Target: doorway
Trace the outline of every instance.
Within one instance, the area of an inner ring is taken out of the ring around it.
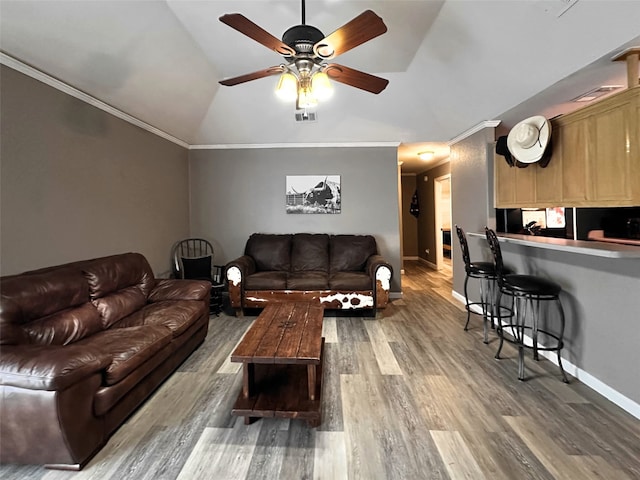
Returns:
[[[451,174],[447,174],[434,179],[434,191],[436,251],[436,270],[444,269],[446,265],[451,266],[451,248],[452,244],[451,239]]]

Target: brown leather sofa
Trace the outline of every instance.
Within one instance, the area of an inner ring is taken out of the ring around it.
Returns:
[[[374,314],[377,309],[385,308],[388,302],[392,268],[378,252],[375,238],[370,235],[337,235],[301,233],[293,234],[264,234],[256,233],[251,235],[246,244],[245,254],[226,265],[226,274],[229,286],[229,300],[237,314],[242,314],[243,308],[262,308],[269,301],[307,300],[320,302],[328,309],[372,309]]]
[[[156,279],[146,259],[141,254],[129,253],[78,262],[0,278],[0,459],[1,463],[42,464],[50,468],[79,470],[90,460],[124,421],[204,340],[208,331],[210,283],[204,281]]]

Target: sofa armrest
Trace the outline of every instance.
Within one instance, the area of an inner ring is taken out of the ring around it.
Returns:
[[[244,255],[230,262],[225,266],[226,276],[230,284],[235,283],[237,284],[242,282],[242,280],[256,271],[256,265],[254,259],[248,255]],[[240,278],[238,278],[238,271],[239,269]],[[229,273],[229,269],[232,269],[231,274]],[[237,270],[233,270],[234,266]]]
[[[28,344],[26,345],[4,345],[0,353],[0,385],[19,387],[34,390],[63,390],[97,372],[104,370],[112,361],[111,355],[99,352],[86,345],[69,345],[65,346]]]
[[[393,271],[391,264],[386,261],[383,256],[379,255],[371,255],[367,261],[366,270],[373,280],[378,276],[378,272],[382,272],[379,267],[386,267],[389,276],[387,280],[387,284],[390,281]],[[387,289],[389,288],[387,285]]]
[[[393,273],[392,266],[380,255],[372,255],[367,262],[366,269],[374,283],[375,299],[375,304],[376,308],[385,308],[389,300],[390,283]]]
[[[148,301],[152,303],[167,300],[205,300],[210,295],[211,287],[211,283],[203,280],[162,279],[157,279],[155,286],[148,297]]]
[[[229,299],[231,307],[236,311],[236,314],[242,314],[242,303],[243,281],[246,277],[256,271],[256,265],[254,259],[250,256],[244,255],[228,263],[225,268],[228,285]]]

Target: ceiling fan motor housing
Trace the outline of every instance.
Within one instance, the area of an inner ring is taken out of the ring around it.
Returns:
[[[313,46],[324,38],[324,34],[317,28],[309,25],[298,25],[290,28],[283,34],[282,41],[294,49],[298,54],[313,54]]]

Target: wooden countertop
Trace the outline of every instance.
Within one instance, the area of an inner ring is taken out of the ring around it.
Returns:
[[[640,259],[640,246],[635,246],[595,241],[588,241],[538,236],[504,233],[497,233],[499,241],[532,247],[573,253],[587,255],[612,258]],[[473,232],[467,234],[472,237],[485,237],[485,233],[477,233]]]

